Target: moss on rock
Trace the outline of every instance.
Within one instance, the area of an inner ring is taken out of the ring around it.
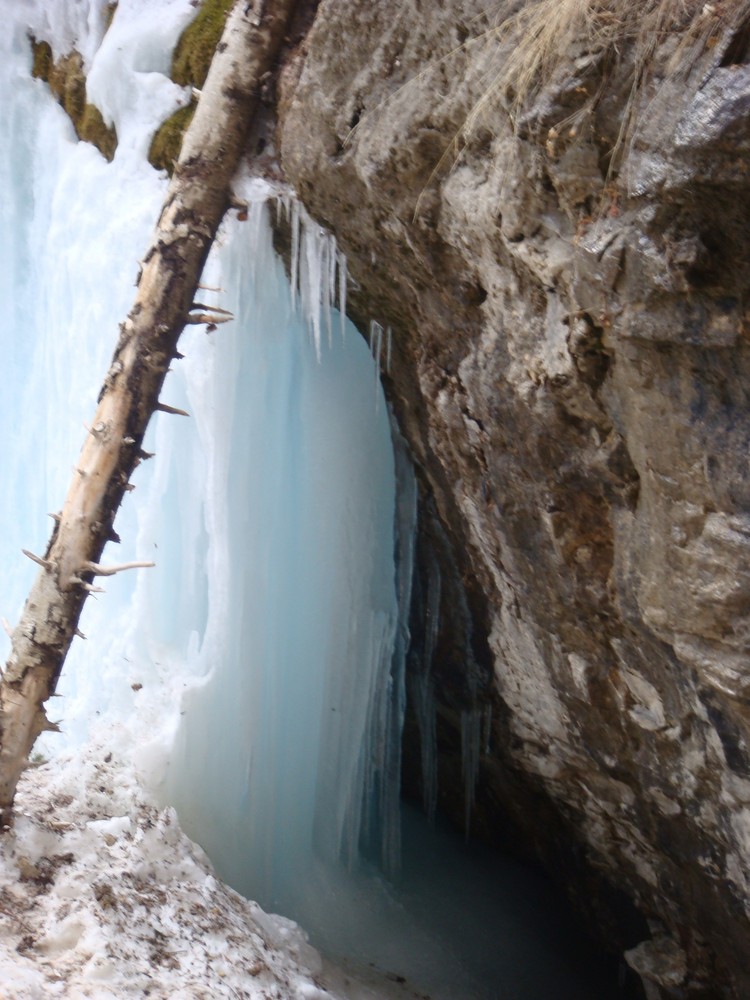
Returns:
[[[46,81],[49,80],[50,72],[54,63],[52,51],[50,46],[46,41],[37,42],[33,37],[31,41],[32,49],[32,76]]]
[[[82,57],[75,50],[55,61],[49,43],[32,38],[32,75],[45,81],[53,94],[70,118],[78,138],[94,145],[108,161],[112,161],[117,145],[116,129],[106,125],[100,112],[95,106],[87,101],[86,86]]]
[[[171,77],[178,85],[202,88],[216,48],[222,34],[228,12],[234,0],[204,0],[198,14],[182,33],[176,45],[172,60]],[[171,175],[180,151],[183,135],[193,117],[196,105],[193,100],[188,106],[179,109],[163,122],[153,137],[147,159],[157,169],[164,169]]]
[[[113,0],[113,2],[107,3],[103,11],[104,27],[105,32],[109,29],[117,9],[118,4],[117,0]]]
[[[110,163],[113,159],[117,146],[117,136],[114,128],[107,126],[98,108],[90,103],[86,103],[77,128],[77,133],[80,138],[93,144]]]
[[[200,89],[204,84],[215,49],[220,39],[229,9],[232,5],[233,0],[205,0],[196,17],[183,32],[179,39],[173,55],[171,76],[176,83],[183,86],[191,85]]]
[[[148,160],[156,169],[165,169],[171,176],[176,161],[179,155],[184,133],[193,118],[196,106],[194,101],[188,106],[180,108],[164,121],[154,135],[149,149]]]

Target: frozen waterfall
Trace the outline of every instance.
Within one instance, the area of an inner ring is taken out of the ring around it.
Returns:
[[[246,221],[228,216],[204,273],[202,299],[231,311],[235,320],[217,331],[188,330],[180,346],[185,356],[167,380],[163,398],[191,413],[191,420],[159,414],[146,447],[157,456],[143,468],[116,524],[128,553],[157,562],[155,571],[112,582],[105,599],[89,603],[81,627],[92,639],[75,645],[59,688],[67,740],[82,741],[91,722],[134,730],[142,707],[159,718],[157,730],[137,737],[149,781],[160,775],[160,795],[177,806],[186,829],[205,846],[229,881],[279,910],[295,911],[294,893],[316,857],[356,860],[365,801],[378,791],[391,805],[391,841],[398,795],[381,787],[384,772],[397,784],[402,678],[393,684],[391,669],[398,619],[394,557],[395,471],[387,414],[363,338],[332,314],[334,297],[344,289],[343,262],[330,237],[302,218],[297,204],[258,180],[237,181],[236,194],[251,204]],[[5,300],[12,308],[2,332],[9,392],[2,399],[3,427],[12,428],[24,413],[23,446],[12,450],[10,482],[26,495],[8,491],[2,558],[10,570],[1,599],[6,618],[18,610],[32,574],[19,555],[21,547],[43,550],[48,513],[60,500],[115,339],[117,324],[129,307],[139,254],[146,245],[166,184],[142,159],[155,114],[163,116],[184,95],[164,77],[169,49],[138,28],[141,8],[123,3],[115,25],[91,60],[90,89],[115,121],[121,146],[111,167],[89,145],[76,142],[70,124],[43,84],[29,78],[30,50],[19,18],[5,90],[17,98],[4,112],[5,190],[17,185],[19,194],[2,204],[16,215],[4,224]],[[271,244],[271,213],[287,212],[295,240],[294,293]],[[164,3],[162,34],[183,24],[189,4]],[[90,12],[84,23],[62,26],[90,39],[99,27]]]
[[[451,941],[460,937],[455,914],[472,874],[410,818],[406,855],[414,861],[403,877],[402,895],[356,860],[362,840],[393,870],[399,851],[398,789],[406,627],[416,501],[413,473],[398,448],[395,459],[388,416],[372,354],[359,334],[332,307],[345,296],[343,265],[331,237],[304,220],[289,196],[245,176],[235,192],[251,204],[246,221],[227,216],[204,273],[202,299],[232,312],[235,320],[214,332],[189,327],[161,398],[192,416],[157,415],[145,445],[156,456],[140,468],[117,520],[123,559],[155,560],[156,569],[111,578],[101,599],[88,601],[80,626],[89,640],[74,642],[55,703],[65,736],[46,739],[44,753],[84,745],[93,732],[131,759],[162,802],[176,805],[185,830],[207,850],[221,875],[243,893],[302,922],[321,945],[363,963],[403,971],[438,998],[494,999],[500,972],[483,968],[498,946],[491,901],[474,895],[459,919],[480,959],[472,974]],[[102,0],[0,0],[7,22],[2,38],[0,124],[0,346],[4,363],[0,415],[4,436],[4,487],[0,494],[0,616],[17,617],[36,569],[20,552],[44,550],[52,513],[61,501],[122,320],[130,307],[138,265],[167,184],[144,160],[153,129],[187,97],[167,76],[172,44],[195,10],[189,0],[121,0],[106,35]],[[57,55],[76,47],[85,58],[90,98],[115,125],[120,143],[111,165],[76,135],[44,84],[30,77],[29,31],[52,42]],[[551,956],[543,973],[531,958],[523,1000],[546,996],[552,983],[558,999],[591,996],[560,957],[551,931],[540,946]],[[293,239],[292,286],[271,245],[273,213],[286,213]],[[502,932],[511,942],[532,937],[530,919],[518,901]],[[437,876],[461,871],[464,888],[440,897]],[[390,331],[379,330],[375,354],[390,357]],[[439,912],[448,920],[449,931],[432,926]],[[480,925],[466,922],[475,907]],[[531,893],[548,907],[538,886]]]
[[[208,517],[206,595],[200,592],[180,623],[186,632],[207,599],[206,630],[194,639],[194,668],[202,680],[187,693],[166,786],[187,827],[209,850],[230,882],[284,912],[291,911],[313,863],[313,851],[327,860],[357,857],[364,795],[384,769],[389,710],[401,700],[391,696],[391,664],[398,618],[393,560],[394,464],[385,405],[375,408],[372,392],[372,364],[365,344],[353,329],[319,341],[291,311],[289,284],[271,246],[266,207],[257,205],[243,234],[238,231],[213,256],[205,281],[232,289],[221,301],[237,317],[222,345],[226,353],[213,385],[188,393],[187,408],[198,413],[207,388],[211,395]],[[319,265],[328,238],[309,231],[303,237],[301,279],[326,273]],[[173,536],[174,497],[165,497],[155,538]]]

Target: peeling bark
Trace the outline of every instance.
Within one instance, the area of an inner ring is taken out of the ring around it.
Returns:
[[[157,408],[170,413],[182,412],[159,403],[159,393],[182,331],[188,322],[222,322],[226,317],[190,315],[204,262],[230,199],[230,183],[242,152],[248,125],[254,112],[261,78],[272,68],[295,0],[272,0],[261,15],[254,8],[259,4],[238,0],[229,17],[179,157],[151,243],[142,262],[135,301],[123,325],[61,514],[54,516],[55,526],[43,557],[27,553],[40,567],[20,620],[12,633],[12,647],[0,685],[0,827],[9,825],[17,783],[37,736],[44,731],[57,731],[59,724],[48,721],[43,704],[54,692],[87,595],[94,589],[93,578],[144,564],[100,565],[100,557],[107,540],[118,540],[112,525],[133,471],[144,456],[141,445],[151,415]]]

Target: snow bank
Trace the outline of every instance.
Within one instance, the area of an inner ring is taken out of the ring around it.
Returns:
[[[374,1000],[379,997],[406,998],[412,994],[388,983],[367,984],[326,965],[295,922],[263,912],[258,905],[241,897],[218,879],[204,853],[181,832],[173,809],[158,809],[141,788],[133,767],[109,749],[106,741],[30,770],[19,785],[17,821],[0,846],[0,993],[4,1000],[45,1000],[49,997],[100,1000],[151,997],[166,1000],[239,1000]]]

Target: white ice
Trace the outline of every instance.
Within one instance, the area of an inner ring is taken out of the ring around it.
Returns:
[[[155,559],[156,570],[110,579],[106,595],[88,604],[80,626],[90,640],[76,641],[65,668],[52,716],[61,718],[64,736],[40,747],[57,759],[27,778],[20,800],[42,794],[62,781],[72,802],[62,821],[77,830],[55,853],[73,853],[84,868],[95,863],[86,845],[92,835],[124,841],[138,854],[144,794],[178,804],[185,826],[210,849],[234,883],[294,909],[290,893],[317,854],[333,863],[345,838],[356,842],[365,784],[376,761],[371,699],[387,681],[397,617],[393,559],[394,473],[388,421],[374,413],[370,356],[359,337],[325,338],[339,257],[329,236],[302,226],[302,311],[294,313],[283,267],[271,249],[267,190],[245,178],[235,192],[253,202],[248,222],[227,219],[203,280],[223,291],[200,295],[233,312],[236,320],[213,334],[190,328],[180,347],[187,356],[165,383],[164,400],[190,410],[191,419],[158,416],[145,446],[157,456],[140,469],[116,523],[128,558]],[[166,77],[171,45],[194,10],[188,0],[121,1],[103,42],[102,3],[1,2],[10,26],[2,38],[0,128],[1,160],[0,290],[4,303],[0,342],[4,364],[0,419],[6,441],[0,512],[7,527],[0,538],[0,615],[17,618],[35,568],[19,550],[43,551],[51,523],[46,514],[59,506],[122,321],[131,303],[138,260],[146,245],[167,185],[143,157],[155,125],[186,98]],[[111,166],[76,135],[42,82],[30,79],[29,31],[52,42],[57,55],[76,47],[86,56],[90,96],[117,127],[119,146]],[[20,823],[0,880],[12,885],[20,852],[45,858],[53,847],[36,826]],[[64,932],[54,949],[80,963],[80,939],[95,953],[112,944]],[[75,826],[75,816],[131,816],[122,826]],[[91,922],[98,910],[83,891],[77,893],[73,921]],[[25,919],[30,925],[55,919],[39,901]],[[115,989],[122,970],[97,968],[99,980]],[[90,801],[90,783],[103,768],[102,793]],[[170,862],[177,864],[187,842],[176,838]],[[46,900],[59,904],[57,879]]]

